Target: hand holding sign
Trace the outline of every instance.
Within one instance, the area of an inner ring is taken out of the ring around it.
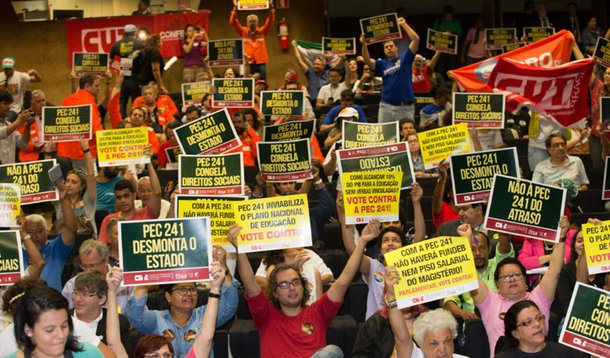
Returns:
[[[210,291],[211,293],[220,294],[221,292],[221,287],[224,280],[226,274],[226,270],[220,262],[214,261],[210,267],[210,275],[212,279]]]
[[[386,299],[389,303],[396,300],[394,289],[395,285],[400,281],[400,276],[397,270],[393,265],[386,267],[384,279],[386,288]]]
[[[123,273],[121,269],[121,268],[115,266],[111,268],[111,270],[107,273],[106,278],[106,279],[108,286],[108,291],[117,293],[121,286],[121,282],[123,281]]]
[[[229,227],[227,234],[227,241],[229,241],[229,243],[235,247],[237,253],[238,246],[237,243],[237,239],[242,229],[242,227],[236,224],[234,224]]]
[[[567,216],[563,215],[564,216],[561,216],[559,221],[560,235],[560,241],[563,242],[565,241],[567,233],[570,227],[570,224],[568,219]]]

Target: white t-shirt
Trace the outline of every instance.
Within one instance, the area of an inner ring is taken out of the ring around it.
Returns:
[[[13,97],[13,102],[10,106],[10,110],[17,113],[21,112],[25,90],[25,88],[31,85],[30,76],[26,73],[14,71],[14,73],[8,81],[8,84],[5,73],[0,71],[0,89],[4,90],[10,93]]]
[[[422,350],[414,344],[412,353],[411,358],[424,358],[424,355]],[[452,356],[454,358],[468,358],[468,357],[463,355],[457,354],[454,353]]]
[[[91,331],[87,324],[82,321],[72,317],[72,319],[74,326],[74,335],[78,342],[91,344],[92,346],[97,347],[101,342],[100,338],[96,336],[95,331]],[[14,324],[11,324],[0,333],[0,356],[4,357],[17,352],[18,348],[14,333]]]
[[[319,93],[318,91],[318,95],[317,99],[321,99],[326,104],[331,97],[333,102],[336,101],[340,100],[340,95],[343,90],[347,89],[344,83],[342,81],[336,88],[332,88],[330,83],[321,87]]]
[[[477,131],[478,138],[480,142],[483,151],[491,150],[494,149],[494,145],[502,144],[503,142],[502,136],[500,130],[496,129],[492,129],[485,133],[481,131]]]

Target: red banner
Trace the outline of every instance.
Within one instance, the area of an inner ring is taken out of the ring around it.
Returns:
[[[182,53],[180,43],[183,37],[184,28],[188,23],[201,27],[208,32],[210,13],[209,9],[196,12],[141,16],[126,16],[107,18],[96,18],[72,20],[66,21],[67,42],[69,66],[72,67],[72,52],[109,53],[113,44],[123,38],[124,25],[133,24],[141,28],[146,28],[152,34],[159,34],[163,40],[163,46],[160,52],[165,59],[174,56],[181,57]]]
[[[531,110],[554,119],[563,126],[569,126],[589,116],[589,110],[587,100],[588,86],[594,64],[593,58],[570,62],[561,66],[550,68],[535,67],[513,61],[509,59],[500,58],[490,76],[487,83],[487,91],[501,92],[506,94],[506,109],[513,113],[525,105]]]
[[[500,58],[507,58],[524,64],[532,67],[547,68],[558,66],[569,62],[574,36],[568,30],[563,30],[555,34],[544,39],[514,50],[477,63],[460,68],[449,72],[452,74],[457,81],[462,91],[473,92],[484,92],[489,90],[486,84],[489,77]]]

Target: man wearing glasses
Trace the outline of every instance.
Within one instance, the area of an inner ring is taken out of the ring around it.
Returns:
[[[567,142],[565,137],[558,133],[553,133],[547,139],[545,143],[549,158],[538,163],[535,168],[531,181],[552,185],[560,179],[566,179],[572,181],[579,191],[587,190],[589,182],[584,166],[580,158],[567,155]]]
[[[105,276],[109,271],[111,267],[109,263],[109,253],[108,246],[98,240],[90,239],[83,242],[79,249],[79,269],[85,272],[99,272]],[[75,288],[76,276],[66,282],[62,291],[62,295],[68,300],[70,308],[74,308],[73,295]],[[129,287],[122,287],[117,294],[118,304],[122,311],[124,310],[130,295],[133,289]]]

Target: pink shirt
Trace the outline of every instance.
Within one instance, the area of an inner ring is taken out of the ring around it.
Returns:
[[[488,294],[485,300],[477,306],[481,314],[481,318],[483,322],[488,335],[490,350],[490,356],[493,357],[496,343],[500,337],[504,335],[504,321],[500,318],[500,314],[505,314],[508,310],[517,301],[512,301],[488,289]],[[545,324],[548,333],[548,317],[550,317],[550,307],[553,300],[546,297],[539,285],[531,292],[527,292],[522,300],[530,300],[537,304],[541,313],[547,317]]]

